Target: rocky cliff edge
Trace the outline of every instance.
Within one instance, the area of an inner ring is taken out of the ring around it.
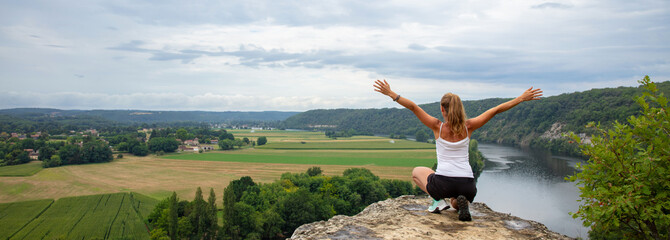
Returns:
[[[315,239],[362,239],[366,240],[389,239],[490,239],[573,239],[566,236],[548,230],[544,224],[493,211],[483,203],[475,202],[469,206],[474,221],[468,222],[459,221],[457,212],[452,208],[443,211],[439,214],[429,213],[426,210],[431,203],[431,199],[427,197],[402,196],[394,199],[389,199],[372,204],[355,216],[336,215],[327,221],[322,221],[306,224],[297,228],[290,239],[298,240]]]

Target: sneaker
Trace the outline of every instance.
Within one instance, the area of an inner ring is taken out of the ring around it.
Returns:
[[[440,211],[450,208],[444,199],[436,200],[433,199],[433,203],[428,209],[429,212],[434,213],[440,213]]]
[[[457,196],[458,212],[458,217],[460,221],[470,221],[472,220],[471,215],[469,211],[469,203],[467,199],[462,195]]]

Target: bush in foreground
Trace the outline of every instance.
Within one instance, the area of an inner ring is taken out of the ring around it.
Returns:
[[[580,186],[581,205],[578,212],[572,214],[574,218],[581,217],[584,221],[584,225],[591,227],[590,238],[595,239],[666,239],[670,238],[670,164],[670,113],[667,106],[667,99],[657,91],[655,84],[651,82],[648,76],[640,81],[648,91],[642,96],[636,98],[637,103],[643,108],[641,115],[628,117],[628,124],[615,123],[613,129],[609,130],[602,129],[599,124],[588,124],[600,133],[592,138],[591,143],[580,146],[584,154],[590,157],[587,164],[579,165],[580,172],[568,178],[572,181],[577,181]],[[576,143],[582,140],[573,134]]]

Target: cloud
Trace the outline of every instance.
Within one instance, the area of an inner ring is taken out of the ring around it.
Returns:
[[[420,51],[425,50],[428,48],[424,46],[419,44],[413,43],[409,45],[408,48],[414,50]]]
[[[582,90],[592,87],[605,87],[627,81],[634,83],[640,75],[669,76],[670,48],[670,10],[666,0],[649,0],[642,4],[623,0],[607,1],[484,1],[430,0],[417,2],[395,1],[333,1],[307,2],[298,0],[276,1],[211,1],[185,2],[176,0],[141,2],[126,0],[111,1],[59,2],[39,0],[9,2],[0,9],[0,88],[4,92],[24,93],[30,88],[34,99],[50,96],[41,102],[14,95],[27,103],[90,107],[111,108],[139,106],[146,109],[199,108],[194,99],[233,103],[215,107],[226,108],[264,110],[279,106],[244,101],[264,101],[283,102],[288,109],[318,108],[394,106],[393,103],[359,100],[375,94],[369,90],[371,79],[385,78],[402,87],[403,94],[419,96],[417,102],[433,102],[432,94],[441,95],[445,89],[457,91],[470,99],[508,96],[532,84],[554,93]],[[4,106],[20,105],[24,103],[2,98]],[[100,100],[75,93],[96,93]],[[354,99],[343,103],[337,102],[338,98]],[[134,99],[128,103],[123,98]]]
[[[573,7],[571,5],[553,2],[547,2],[540,4],[531,6],[531,8],[536,9],[547,9],[551,8],[556,9],[568,9]]]
[[[266,110],[289,111],[301,111],[318,108],[325,106],[332,106],[338,108],[345,108],[358,105],[364,105],[372,99],[368,97],[351,98],[306,96],[280,97],[264,96],[255,96],[239,94],[233,95],[223,95],[208,93],[190,96],[180,93],[147,93],[115,94],[68,92],[62,92],[43,94],[39,94],[28,92],[4,92],[0,98],[0,109],[20,107],[33,107],[37,106],[47,108],[72,109],[127,109],[150,110],[197,110],[220,111],[255,111]]]

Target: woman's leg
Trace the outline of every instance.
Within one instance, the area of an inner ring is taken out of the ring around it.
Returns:
[[[413,170],[412,174],[413,180],[417,186],[419,186],[424,192],[429,193],[426,189],[427,181],[428,176],[434,172],[433,170],[427,167],[415,167]]]

